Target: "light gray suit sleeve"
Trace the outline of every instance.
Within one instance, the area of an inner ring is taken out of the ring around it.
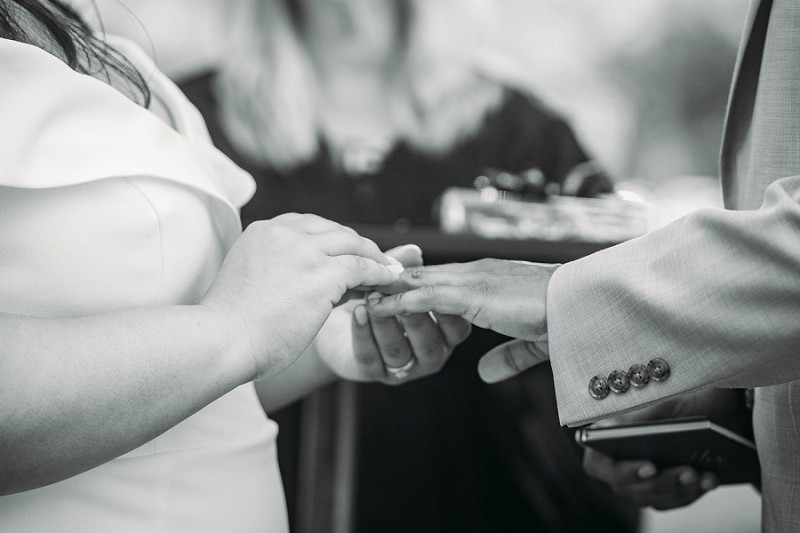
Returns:
[[[561,424],[577,425],[706,386],[741,387],[770,385],[800,379],[800,175],[775,181],[767,190],[762,206],[758,210],[742,211],[703,209],[649,234],[562,266],[552,278],[547,295],[549,342]],[[656,357],[666,360],[672,369],[669,379],[597,400],[590,395],[588,387],[593,375],[607,376],[614,370],[628,370],[635,362],[644,364]]]

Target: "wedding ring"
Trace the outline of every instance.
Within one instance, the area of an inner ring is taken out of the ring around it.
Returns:
[[[409,370],[414,366],[416,359],[412,356],[406,363],[399,367],[392,367],[387,365],[385,368],[388,374],[395,379],[399,381],[403,380],[409,376]]]

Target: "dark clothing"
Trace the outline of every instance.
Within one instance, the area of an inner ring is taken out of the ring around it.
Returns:
[[[249,164],[236,154],[225,138],[217,114],[217,107],[211,88],[211,75],[206,75],[184,82],[181,87],[196,106],[204,112],[211,136],[217,146],[253,175],[258,185],[255,197],[241,210],[244,224],[290,211],[314,213],[343,223],[409,223],[415,225],[436,224],[435,205],[437,198],[447,186],[472,187],[475,178],[491,167],[514,173],[538,167],[548,182],[562,183],[575,166],[589,159],[566,122],[530,97],[509,88],[501,106],[487,116],[480,130],[457,144],[445,154],[433,155],[422,153],[403,143],[390,151],[377,171],[370,174],[348,174],[336,167],[324,147],[315,159],[292,170],[284,172]],[[612,189],[604,175],[596,175],[586,181],[578,194],[587,196]]]

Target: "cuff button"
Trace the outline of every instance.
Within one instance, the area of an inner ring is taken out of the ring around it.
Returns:
[[[664,359],[658,358],[654,358],[647,364],[648,372],[653,381],[659,382],[667,380],[670,375],[670,366]]]
[[[605,398],[609,393],[609,386],[608,382],[605,377],[600,376],[596,376],[591,379],[589,386],[589,391],[591,396],[597,400],[601,400]]]
[[[608,377],[608,385],[611,391],[618,394],[627,392],[630,387],[630,381],[628,376],[623,370],[614,370]]]
[[[650,379],[648,368],[642,364],[635,364],[630,367],[628,374],[631,384],[636,388],[641,388],[645,386],[649,383]]]

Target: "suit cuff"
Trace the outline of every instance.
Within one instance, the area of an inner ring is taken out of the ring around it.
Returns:
[[[562,425],[577,426],[635,409],[678,393],[677,379],[670,383],[670,375],[656,382],[651,375],[644,384],[635,385],[631,380],[641,379],[641,368],[651,367],[650,372],[675,371],[673,361],[626,347],[637,345],[626,337],[638,334],[634,328],[619,327],[619,319],[611,302],[616,297],[599,278],[597,268],[608,268],[607,260],[600,265],[590,256],[561,266],[552,277],[547,290],[547,317],[549,349],[560,421]],[[658,361],[666,363],[664,368]]]

